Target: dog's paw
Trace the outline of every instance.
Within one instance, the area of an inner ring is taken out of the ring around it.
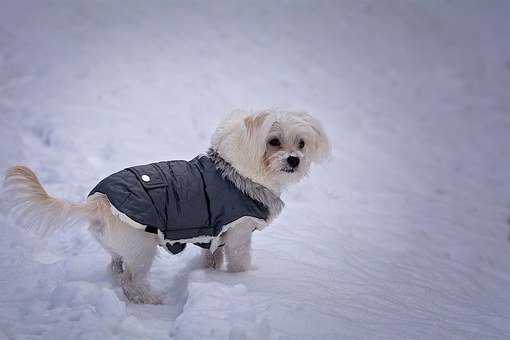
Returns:
[[[203,268],[208,269],[219,269],[223,266],[224,260],[223,250],[216,250],[214,254],[211,254],[210,250],[205,250],[204,249],[202,258],[203,264]]]
[[[221,269],[221,268],[223,264],[223,259],[211,258],[210,260],[209,258],[206,264],[206,268],[214,269],[216,270]]]
[[[132,290],[128,292],[127,293],[124,289],[124,293],[127,298],[131,303],[138,304],[151,304],[155,305],[162,304],[164,300],[160,297],[155,296],[150,293],[146,292],[138,292],[134,293]]]
[[[139,285],[135,285],[132,283],[128,284],[121,285],[126,298],[132,303],[137,304],[163,304],[163,299],[158,296],[153,294],[148,287],[143,286]]]
[[[252,268],[250,264],[238,263],[228,263],[227,266],[227,271],[232,273],[245,272],[251,270]]]
[[[155,296],[151,294],[149,294],[145,296],[144,295],[142,304],[149,304],[158,305],[163,304],[163,298],[158,296]]]

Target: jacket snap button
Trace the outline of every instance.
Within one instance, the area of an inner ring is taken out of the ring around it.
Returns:
[[[150,177],[147,175],[142,175],[141,178],[144,182],[148,182],[150,181]]]

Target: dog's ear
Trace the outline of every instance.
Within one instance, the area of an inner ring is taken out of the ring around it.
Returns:
[[[245,117],[244,119],[244,123],[245,127],[249,134],[253,134],[256,130],[262,126],[265,120],[270,114],[268,111],[262,111]]]
[[[313,149],[312,159],[316,162],[322,161],[328,158],[331,154],[331,145],[329,139],[326,134],[320,122],[307,113],[298,113],[297,115],[303,123],[309,127],[310,131],[310,138],[312,143]]]

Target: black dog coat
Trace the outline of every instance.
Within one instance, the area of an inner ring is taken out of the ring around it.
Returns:
[[[206,156],[199,156],[188,162],[181,160],[154,163],[127,168],[104,179],[90,192],[89,196],[98,192],[106,195],[112,206],[112,210],[126,222],[138,228],[142,228],[146,231],[159,234],[166,242],[169,251],[176,254],[184,249],[186,243],[192,242],[204,248],[209,248],[211,240],[221,234],[224,226],[245,216],[249,216],[264,220],[268,218],[269,212],[267,207],[242,192],[230,181],[222,177],[211,159]]]

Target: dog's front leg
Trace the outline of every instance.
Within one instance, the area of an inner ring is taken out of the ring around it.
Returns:
[[[231,272],[240,272],[249,270],[251,266],[251,237],[253,229],[253,225],[250,223],[240,223],[226,232],[224,236],[225,244],[225,254],[227,262],[227,270]]]
[[[213,254],[209,249],[202,249],[203,257],[204,255],[205,267],[208,268],[219,269],[222,267],[224,260],[224,247],[221,247],[216,249]]]

